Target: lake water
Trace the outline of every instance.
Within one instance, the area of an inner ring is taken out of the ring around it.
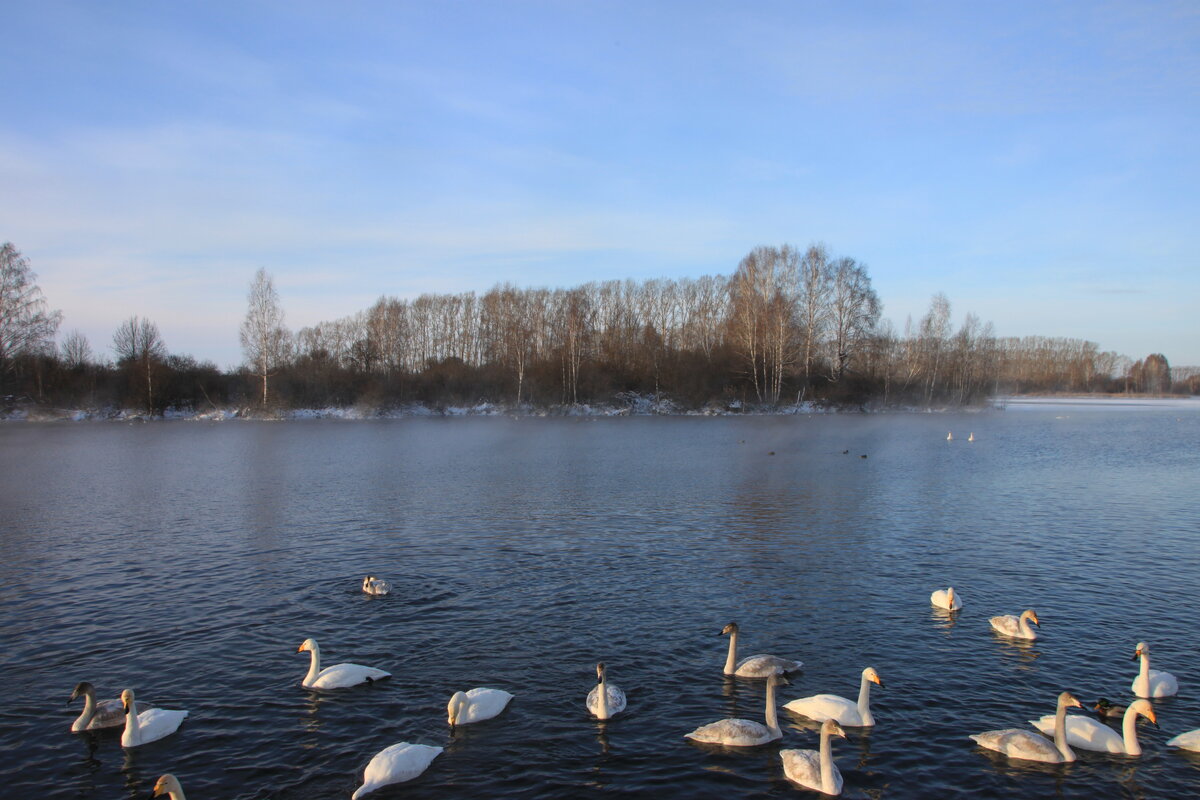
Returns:
[[[739,622],[743,654],[770,652],[804,661],[779,701],[826,691],[855,697],[860,670],[875,665],[887,685],[871,694],[877,727],[833,743],[848,797],[1181,797],[1200,791],[1200,755],[1167,750],[1167,738],[1200,725],[1200,414],[1197,404],[1116,407],[1056,404],[970,414],[718,418],[526,419],[486,418],[337,422],[0,425],[0,796],[16,798],[145,798],[162,772],[177,774],[191,798],[347,798],[374,752],[402,740],[447,747],[421,778],[371,795],[380,798],[676,796],[738,798],[805,796],[781,774],[779,746],[816,748],[817,736],[804,721],[782,710],[783,744],[747,749],[708,749],[683,740],[688,730],[728,715],[762,719],[762,682],[725,680],[723,624]],[[1011,762],[978,749],[966,736],[1051,714],[1058,691],[1127,702],[1138,640],[1151,643],[1155,665],[1180,677],[1180,695],[1155,702],[1162,730],[1139,726],[1145,755],[1133,760],[1085,752],[1068,767]],[[192,713],[174,736],[125,752],[115,733],[71,735],[80,704],[63,705],[80,680],[92,681],[104,698],[134,687],[140,699]],[[322,694],[299,687],[309,659],[296,648],[311,635],[330,664],[350,660],[390,670],[394,678],[369,686]],[[500,718],[448,731],[445,706],[454,689],[502,687],[517,696]],[[600,659],[629,697],[629,711],[602,725],[582,704]],[[986,618],[1029,607],[1041,616],[1043,638],[1025,647],[993,636]],[[955,621],[932,612],[928,594],[949,584],[966,599]],[[365,597],[357,585],[368,571],[395,582],[390,597]]]

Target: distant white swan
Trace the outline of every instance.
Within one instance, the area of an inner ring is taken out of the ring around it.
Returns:
[[[982,747],[1001,753],[1011,758],[1053,763],[1063,763],[1076,761],[1076,756],[1067,743],[1064,721],[1067,707],[1082,707],[1081,703],[1067,691],[1058,696],[1053,744],[1042,736],[1019,729],[1007,729],[991,731],[969,736]]]
[[[607,684],[606,668],[604,663],[599,663],[596,668],[597,676],[597,684],[589,693],[586,699],[586,704],[589,711],[599,719],[606,720],[625,709],[627,702],[625,694],[618,686]]]
[[[1178,735],[1167,741],[1167,746],[1176,747],[1193,751],[1200,751],[1200,729],[1196,729]]]
[[[729,746],[754,746],[764,744],[781,738],[782,732],[778,724],[775,696],[776,686],[787,684],[781,673],[771,673],[766,682],[766,690],[765,725],[749,720],[737,718],[727,718],[700,727],[684,736],[694,741]]]
[[[153,789],[153,797],[158,797],[166,794],[170,800],[186,800],[181,784],[175,776],[171,774],[163,774],[156,782]]]
[[[435,758],[444,751],[441,747],[400,742],[384,749],[375,755],[364,770],[363,783],[351,796],[355,800],[383,786],[412,780],[424,772]]]
[[[77,684],[70,696],[68,704],[81,695],[85,698],[84,707],[79,717],[72,723],[71,732],[119,727],[125,725],[125,713],[122,699],[116,698],[97,702],[93,685],[85,681]],[[150,703],[138,701],[135,705],[136,711],[140,713],[153,707]]]
[[[874,668],[868,667],[861,672],[860,692],[856,703],[840,696],[829,694],[820,694],[790,701],[783,707],[816,721],[834,720],[842,725],[862,727],[874,726],[875,722],[869,707],[869,695],[871,682],[883,686],[883,682]]]
[[[139,714],[136,710],[134,692],[129,689],[122,691],[121,698],[126,714],[125,728],[121,737],[121,745],[126,748],[135,747],[155,741],[174,733],[189,713],[184,710],[169,710],[158,708],[152,708]]]
[[[1135,756],[1143,753],[1137,738],[1136,727],[1137,716],[1144,716],[1157,726],[1157,722],[1153,708],[1148,700],[1140,699],[1130,704],[1123,717],[1122,729],[1123,735],[1119,735],[1110,727],[1090,717],[1078,715],[1065,716],[1065,721],[1068,745],[1088,750]],[[1057,721],[1055,715],[1047,715],[1030,723],[1044,734],[1051,736],[1055,734]]]
[[[932,605],[936,607],[951,611],[956,611],[962,608],[961,598],[956,593],[952,586],[944,590],[939,589],[932,592],[930,599]]]
[[[390,593],[392,586],[390,582],[369,575],[363,578],[362,591],[368,594],[375,595],[387,595]]]
[[[786,659],[772,655],[760,654],[747,657],[737,661],[737,646],[739,627],[736,622],[731,622],[722,629],[721,635],[730,635],[727,659],[724,668],[724,674],[752,678],[765,678],[780,672],[784,673],[800,670],[803,662]]]
[[[302,682],[303,687],[317,689],[333,689],[344,688],[389,677],[390,673],[379,669],[351,663],[342,663],[322,669],[320,650],[316,641],[309,637],[299,647],[297,652],[311,652],[310,667]]]
[[[780,754],[786,777],[804,787],[830,795],[840,795],[843,785],[843,780],[839,770],[832,758],[830,743],[830,736],[845,737],[845,733],[836,721],[829,719],[821,725],[819,751],[791,749],[780,750]]]
[[[492,718],[501,713],[513,698],[512,694],[504,690],[485,688],[474,688],[466,692],[458,691],[453,694],[447,706],[449,724],[452,728],[457,725],[474,723]]]
[[[953,441],[953,437],[952,432],[948,432],[946,439],[948,441]]]
[[[1144,698],[1174,696],[1178,691],[1178,683],[1176,677],[1168,672],[1150,669],[1149,649],[1145,642],[1139,642],[1132,660],[1141,660],[1138,676],[1133,681],[1131,687],[1132,691],[1136,696]]]
[[[968,438],[968,442],[974,442],[975,438],[973,432],[971,432]]]
[[[1013,638],[1033,640],[1038,638],[1037,632],[1028,626],[1030,622],[1040,627],[1040,623],[1036,612],[1032,609],[1027,609],[1018,617],[1011,615],[994,616],[989,619],[992,628],[1000,634]]]

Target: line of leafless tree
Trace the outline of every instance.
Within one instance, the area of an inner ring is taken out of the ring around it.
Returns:
[[[62,316],[48,309],[26,260],[8,243],[2,251],[3,301],[0,313],[0,395],[65,405],[134,406],[149,409],[238,405],[312,407],[361,404],[380,407],[416,402],[437,406],[486,402],[548,406],[609,402],[632,394],[664,396],[685,407],[775,406],[806,400],[848,405],[965,405],[995,394],[1061,392],[1198,393],[1200,370],[1177,370],[1176,381],[1160,353],[1135,362],[1083,340],[1037,337],[1001,338],[971,313],[955,327],[948,298],[935,294],[926,313],[899,333],[880,316],[881,305],[865,265],[848,256],[834,256],[824,245],[755,247],[729,276],[590,283],[571,288],[523,288],[501,283],[485,293],[427,294],[411,299],[384,296],[359,313],[290,332],[271,276],[260,269],[251,283],[246,316],[240,330],[246,365],[227,373],[187,356],[170,354],[155,323],[135,316],[117,326],[111,345],[115,361],[101,361],[78,330],[53,342]]]

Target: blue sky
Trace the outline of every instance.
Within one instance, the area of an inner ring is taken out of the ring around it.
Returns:
[[[57,2],[9,3],[0,68],[0,240],[10,240],[31,260],[50,303],[105,353],[117,324],[134,313],[156,320],[170,349],[229,366],[240,361],[237,333],[250,280],[259,266],[273,274],[292,328],[360,311],[380,296],[487,289],[501,280],[527,286],[569,286],[593,280],[728,274],[754,245],[820,241],[867,264],[888,316],[900,330],[939,290],[949,295],[957,324],[968,311],[994,323],[997,334],[1083,337],[1135,358],[1162,351],[1174,365],[1200,365],[1200,5],[1190,2],[1016,2],[855,3],[841,2]]]

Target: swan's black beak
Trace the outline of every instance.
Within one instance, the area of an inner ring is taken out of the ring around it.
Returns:
[[[1135,652],[1135,653],[1130,660],[1135,661],[1139,659],[1141,654],[1140,652]]]
[[[127,715],[130,711],[130,707],[128,703],[123,703],[123,712]]]
[[[877,683],[882,689],[885,685],[883,679],[877,679]]]

